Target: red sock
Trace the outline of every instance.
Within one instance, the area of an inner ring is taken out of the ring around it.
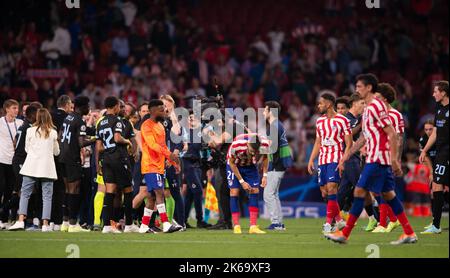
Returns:
[[[259,210],[257,207],[249,207],[250,219],[250,225],[253,226],[257,224],[257,221]]]
[[[332,202],[334,201],[329,200],[328,199],[327,206],[326,223],[331,224],[333,219],[335,215],[334,214],[334,210]]]
[[[334,201],[334,207],[333,205],[334,211],[334,216],[335,214],[334,218],[336,222],[338,222],[342,220],[342,219],[340,215],[340,209],[339,205],[337,201]]]
[[[232,218],[233,224],[234,226],[239,225],[240,214],[239,212],[236,212],[232,213]]]
[[[150,216],[143,216],[142,219],[142,224],[147,225],[148,227],[150,220]]]
[[[387,204],[383,203],[381,204],[379,204],[380,223],[381,226],[385,228],[387,227],[387,222],[388,208],[389,206]]]
[[[391,207],[389,205],[388,207],[388,216],[390,220],[390,222],[394,223],[395,222],[398,220],[393,211]]]
[[[162,213],[159,214],[161,220],[164,224],[164,222],[169,222],[168,219],[166,212]]]
[[[414,232],[410,224],[404,211],[402,213],[397,215],[397,217],[401,224],[405,234],[410,235],[414,233]]]
[[[348,238],[358,218],[358,217],[354,216],[356,215],[350,214],[350,215],[346,223],[346,225],[344,229],[342,231],[344,235],[344,236]]]
[[[161,220],[164,224],[164,222],[169,222],[168,219],[166,212],[165,204],[163,202],[162,204],[158,204],[157,207],[158,212]]]

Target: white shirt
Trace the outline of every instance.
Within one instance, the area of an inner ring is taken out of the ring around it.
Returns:
[[[55,60],[59,58],[59,46],[53,41],[46,40],[42,42],[41,46],[40,51],[45,53],[45,56],[46,58]]]
[[[25,150],[27,153],[26,159],[20,171],[21,175],[38,178],[47,178],[56,180],[57,176],[54,156],[59,155],[60,151],[57,137],[58,137],[56,130],[52,129],[48,138],[40,137],[38,133],[36,133],[37,127],[33,126],[28,129],[27,132],[25,144]]]
[[[61,55],[65,55],[66,56],[71,55],[71,38],[70,34],[67,29],[61,28],[63,27],[58,27],[55,31],[55,35],[53,41],[58,47],[59,50]]]
[[[10,134],[8,130],[8,125],[10,130],[11,132],[12,138],[15,138],[18,129],[23,123],[23,121],[19,119],[16,119],[12,122],[8,122],[7,126],[6,124],[5,117],[1,117],[0,120],[0,163],[4,164],[11,165],[14,153],[14,146]]]

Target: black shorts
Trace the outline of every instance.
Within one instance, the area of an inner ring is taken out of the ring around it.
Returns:
[[[447,148],[446,150],[438,151],[436,157],[434,161],[433,180],[434,183],[448,186],[449,176],[449,153]]]
[[[103,158],[102,169],[103,177],[105,184],[110,183],[115,184],[121,188],[124,188],[132,186],[132,171],[130,163],[128,159],[113,159]]]
[[[76,162],[70,162],[62,164],[64,165],[62,173],[64,178],[66,178],[68,183],[79,181],[82,179],[82,175],[83,173],[81,164]]]

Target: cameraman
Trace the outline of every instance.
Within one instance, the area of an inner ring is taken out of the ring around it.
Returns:
[[[199,118],[190,110],[189,121],[189,129],[188,131],[189,137],[187,150],[182,157],[184,176],[188,187],[185,199],[185,223],[187,228],[192,228],[188,223],[189,214],[191,207],[193,201],[194,203],[197,222],[197,228],[207,228],[212,226],[203,221],[203,216],[202,199],[203,195],[202,184],[202,173],[201,160],[202,140],[201,123]]]
[[[226,154],[232,140],[232,135],[225,131],[224,119],[220,119],[214,123],[223,132],[220,134],[216,134],[212,129],[207,127],[203,130],[206,134],[208,139],[208,147],[210,148],[213,159],[214,179],[215,177],[214,187],[218,201],[219,213],[219,218],[216,224],[208,229],[217,230],[232,229],[230,205],[230,191],[227,183],[226,170]]]

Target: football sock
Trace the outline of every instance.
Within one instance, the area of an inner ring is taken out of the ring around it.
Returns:
[[[389,205],[388,207],[388,217],[390,221],[391,222],[393,223],[397,221],[398,220],[393,211],[391,207]]]
[[[436,228],[440,229],[440,225],[442,213],[444,202],[444,196],[443,191],[436,191],[434,192],[433,193],[433,224]]]
[[[344,236],[348,238],[354,226],[362,211],[364,206],[364,202],[365,198],[363,198],[355,197],[353,203],[352,207],[350,211],[350,215],[345,227],[342,232],[343,232]]]
[[[370,217],[374,215],[374,210],[373,205],[368,205],[364,207],[365,210],[368,216]]]
[[[250,221],[250,225],[253,226],[257,224],[257,220],[259,212],[258,203],[258,194],[249,194],[249,207]]]
[[[142,224],[149,226],[148,225],[150,224],[150,220],[152,216],[153,212],[153,210],[146,208],[144,208],[144,213],[142,219]]]
[[[388,204],[385,203],[383,199],[379,205],[380,215],[380,226],[385,227],[386,229],[387,225],[388,207]]]
[[[239,225],[240,212],[239,211],[239,197],[237,196],[231,196],[230,199],[230,208],[232,215],[233,226],[234,225]]]
[[[104,226],[110,226],[111,224],[111,218],[113,211],[113,206],[114,194],[112,193],[106,193],[104,198],[103,213],[103,222]]]
[[[63,211],[63,218],[64,220],[68,220],[69,214],[69,207],[68,202],[69,196],[68,198],[69,193],[64,193],[63,203],[62,207]]]
[[[165,203],[167,211],[167,215],[170,222],[172,221],[175,209],[175,201],[173,197],[171,196],[167,198],[165,198]]]
[[[133,193],[131,192],[127,192],[129,193],[124,193],[124,207],[125,221],[125,225],[131,225],[133,222],[132,211],[133,213],[132,205]]]
[[[410,235],[414,233],[412,228],[409,222],[403,209],[403,207],[400,201],[397,196],[392,199],[393,200],[387,201],[387,202],[392,209],[395,214],[400,222],[403,228],[405,234]]]
[[[164,203],[160,204],[159,204],[156,206],[160,216],[160,218],[163,223],[168,222],[168,216],[167,218],[166,208]]]
[[[69,221],[70,225],[76,225],[80,207],[80,194],[66,194],[68,195],[69,215]]]
[[[326,222],[330,224],[332,224],[333,219],[337,220],[335,221],[340,221],[341,219],[339,213],[340,210],[337,201],[337,195],[335,194],[330,194],[332,195],[328,195],[327,207],[327,211]]]
[[[101,223],[101,219],[100,219],[102,212],[105,194],[104,192],[98,191],[97,192],[94,198],[94,225],[100,225]]]

